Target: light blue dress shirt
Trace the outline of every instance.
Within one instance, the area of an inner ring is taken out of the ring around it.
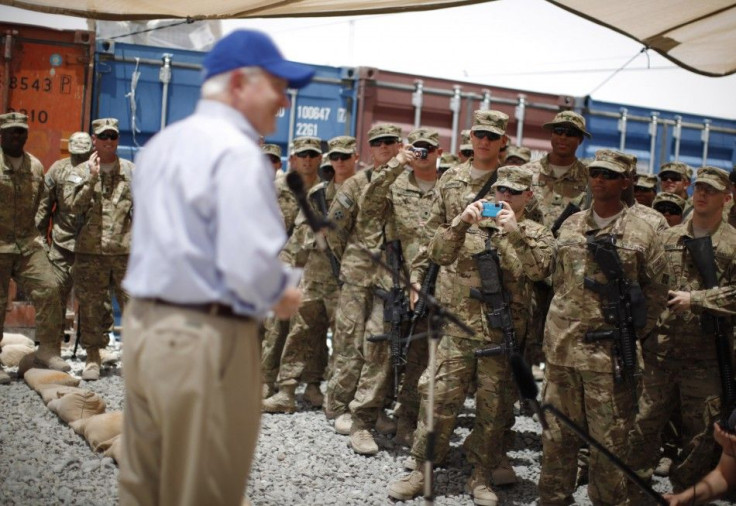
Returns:
[[[123,285],[132,297],[163,299],[174,303],[193,304],[216,302],[231,306],[236,313],[261,318],[278,301],[292,278],[290,269],[277,258],[287,238],[277,203],[273,181],[273,169],[257,144],[258,133],[237,110],[217,101],[200,100],[193,115],[169,126],[150,140],[135,158],[136,170],[132,185],[135,210],[130,258]]]

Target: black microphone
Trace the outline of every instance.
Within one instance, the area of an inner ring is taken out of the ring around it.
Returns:
[[[300,174],[294,171],[286,173],[286,184],[296,197],[297,203],[305,218],[309,226],[314,233],[317,245],[321,251],[326,251],[327,247],[326,242],[323,236],[320,232],[322,229],[330,226],[330,222],[326,220],[318,218],[314,213],[311,207],[308,203],[303,180]]]

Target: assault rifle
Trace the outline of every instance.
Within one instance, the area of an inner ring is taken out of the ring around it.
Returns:
[[[646,324],[646,302],[640,286],[626,278],[615,244],[615,236],[609,235],[596,239],[592,236],[587,237],[587,247],[608,281],[605,285],[585,276],[584,287],[601,296],[602,312],[606,323],[615,327],[609,330],[590,331],[584,336],[587,342],[606,340],[613,340],[613,369],[615,381],[628,383],[635,398],[636,397],[635,378],[638,374],[636,329],[642,329]]]
[[[328,214],[328,209],[326,199],[326,189],[324,185],[312,193],[310,197],[316,204],[321,213],[324,220],[327,220]],[[339,284],[340,271],[340,263],[339,261],[329,247],[326,247],[324,251],[329,261],[333,275]]]
[[[400,371],[406,360],[402,347],[403,338],[402,333],[403,324],[411,320],[412,316],[408,300],[401,281],[401,271],[404,262],[400,240],[393,240],[385,243],[387,263],[391,273],[392,281],[392,286],[389,292],[381,289],[376,289],[376,295],[384,301],[384,321],[390,323],[389,333],[368,337],[367,339],[372,342],[388,340],[390,344],[391,361],[394,372],[394,392],[397,396],[400,376]]]
[[[704,333],[714,336],[722,390],[721,397],[721,419],[719,423],[724,430],[734,432],[733,424],[729,422],[729,417],[736,407],[736,386],[734,382],[733,367],[728,337],[725,331],[727,327],[724,317],[720,317],[706,311],[700,315],[701,328]],[[685,239],[684,243],[692,258],[693,262],[703,281],[704,288],[708,289],[718,287],[718,280],[715,259],[711,237],[705,236],[700,238],[690,239]]]
[[[580,211],[580,207],[576,205],[569,201],[567,205],[562,212],[555,221],[550,229],[554,237],[557,237],[557,233],[559,229],[566,220],[568,218],[572,215]]]

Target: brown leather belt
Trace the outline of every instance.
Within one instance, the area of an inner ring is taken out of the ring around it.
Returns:
[[[177,303],[157,298],[147,298],[146,301],[154,304],[178,308],[207,314],[213,316],[232,318],[247,321],[252,321],[252,318],[247,316],[235,313],[232,307],[230,306],[219,303],[205,303],[199,304]]]

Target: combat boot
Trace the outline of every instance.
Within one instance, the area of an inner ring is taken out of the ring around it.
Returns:
[[[82,375],[82,379],[88,381],[95,381],[99,379],[101,366],[101,357],[99,348],[93,348],[91,347],[86,350],[87,354],[86,363]]]
[[[311,383],[307,385],[307,386],[303,395],[303,399],[310,404],[315,408],[321,408],[323,404],[324,400],[324,396],[321,391],[319,383]]]
[[[472,496],[474,501],[474,504],[480,506],[497,506],[498,502],[498,498],[488,483],[484,472],[476,466],[471,476],[466,483],[465,492]]]
[[[397,500],[406,501],[413,499],[422,493],[424,486],[424,476],[422,472],[416,470],[403,477],[390,483],[388,489],[389,496]]]
[[[350,413],[343,413],[336,418],[334,423],[336,433],[343,435],[349,435],[352,427],[352,418]]]
[[[415,425],[409,420],[405,417],[400,417],[398,421],[397,426],[396,433],[394,437],[394,443],[406,447],[411,447],[413,440],[413,436],[415,429]]]
[[[378,416],[376,421],[375,426],[376,431],[380,434],[387,435],[392,435],[396,433],[397,429],[397,423],[391,418],[381,409]]]
[[[35,354],[35,361],[39,363],[42,367],[64,372],[67,372],[71,370],[71,366],[60,357],[60,343],[55,339],[56,343],[41,343]]]
[[[491,475],[493,484],[497,486],[509,485],[517,483],[518,479],[513,468],[510,464],[507,457],[504,456],[499,466],[492,470]]]
[[[296,412],[296,402],[295,395],[296,385],[280,385],[278,393],[264,400],[262,408],[263,412],[270,413],[281,413],[290,414]]]
[[[349,444],[356,453],[363,455],[375,455],[378,451],[378,447],[374,439],[369,430],[365,429],[356,429],[354,424],[350,434]]]
[[[8,384],[12,381],[11,380],[10,376],[4,371],[1,365],[0,366],[0,385]]]
[[[262,386],[262,399],[267,399],[272,396],[276,393],[276,389],[273,383],[264,383]]]

